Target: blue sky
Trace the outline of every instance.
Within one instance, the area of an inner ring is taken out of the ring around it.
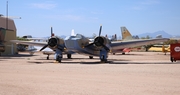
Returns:
[[[67,36],[71,34],[71,30],[74,29],[75,33],[79,33],[88,36],[92,36],[93,33],[98,34],[99,30],[99,26],[102,24],[103,28],[102,29],[102,35],[108,34],[109,35],[116,34],[121,37],[120,26],[126,26],[130,32],[134,35],[136,35],[144,33],[149,32],[149,33],[163,30],[164,31],[172,35],[180,35],[180,0],[8,0],[9,10],[9,16],[21,17],[23,19],[14,19],[16,25],[17,31],[17,36],[21,36],[29,34],[36,37],[45,37],[50,36],[50,28],[52,25],[55,35],[65,35]],[[0,14],[6,15],[6,4],[7,0],[0,0]]]

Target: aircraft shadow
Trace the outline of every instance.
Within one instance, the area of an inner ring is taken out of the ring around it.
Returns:
[[[180,64],[180,62],[169,62],[171,61],[167,62],[169,61],[164,62],[160,62],[156,61],[158,62],[152,61],[154,62],[149,61],[145,62],[144,60],[144,62],[138,61],[110,61],[112,62],[108,64],[143,64],[141,65],[146,64]]]
[[[55,62],[51,61],[53,62],[49,62],[41,61],[43,62],[35,61],[26,61],[29,63],[42,64],[49,64],[47,63],[51,64]]]
[[[21,59],[23,57],[27,57],[38,56],[36,55],[32,55],[20,54],[17,54],[13,55],[1,55],[0,59],[12,59],[16,58]]]
[[[163,62],[157,61],[158,62],[154,61],[136,61],[121,59],[108,59],[108,61],[106,62],[95,61],[92,59],[86,58],[71,58],[73,59],[64,58],[61,63],[57,63],[60,64],[180,64],[180,61],[174,62],[173,63],[170,61],[165,61]],[[28,61],[28,63],[42,64],[46,64],[51,63],[49,64],[55,63],[55,60],[53,59],[49,59],[49,61],[45,59],[34,59],[36,60]],[[89,60],[87,61],[85,61],[87,59]],[[90,60],[91,60],[93,61],[88,61]],[[98,59],[100,58],[95,58]],[[77,59],[82,59],[80,60]],[[75,59],[77,60],[74,60]],[[38,61],[39,60],[41,61]]]

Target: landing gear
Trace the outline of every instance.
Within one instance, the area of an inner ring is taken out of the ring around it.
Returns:
[[[62,57],[63,59],[62,50],[58,49],[56,49],[55,56],[56,63],[57,62],[61,63]]]
[[[56,61],[60,63],[61,63],[62,58],[62,54],[58,54],[56,57]]]
[[[33,52],[29,52],[31,56],[35,53]]]
[[[93,56],[89,56],[89,59],[93,59]]]
[[[47,60],[49,60],[49,54],[47,57]]]
[[[125,52],[123,52],[122,55],[125,55]]]
[[[108,54],[107,50],[103,49],[101,49],[100,52],[100,58],[101,62],[106,63],[107,62]]]
[[[106,63],[107,61],[107,57],[106,59],[104,55],[102,55],[101,58],[101,62]]]
[[[71,54],[67,54],[67,58],[70,59],[71,59]]]

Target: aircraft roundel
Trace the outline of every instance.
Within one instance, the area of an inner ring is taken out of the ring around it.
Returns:
[[[180,47],[176,47],[173,49],[177,52],[180,52]]]

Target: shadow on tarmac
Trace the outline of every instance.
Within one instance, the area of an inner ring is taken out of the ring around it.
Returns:
[[[2,55],[1,54],[0,59],[17,59],[15,58],[21,59],[23,57],[29,57],[36,56],[38,55],[34,55],[24,54],[16,54],[14,55]]]
[[[92,65],[93,64],[98,64],[96,65],[101,64],[180,64],[180,61],[178,62],[179,61],[175,62],[168,61],[170,62],[166,61],[162,62],[163,61],[135,61],[127,60],[123,60],[119,61],[121,60],[116,61],[110,60],[106,62],[94,61],[90,62],[80,61],[82,60],[78,61],[70,61],[72,60],[66,61],[68,60],[64,61],[62,59],[62,62],[60,63],[53,61],[55,60],[51,60],[49,61],[40,61],[42,62],[36,61],[28,61],[28,63],[43,64],[51,63],[64,64],[88,64]]]

